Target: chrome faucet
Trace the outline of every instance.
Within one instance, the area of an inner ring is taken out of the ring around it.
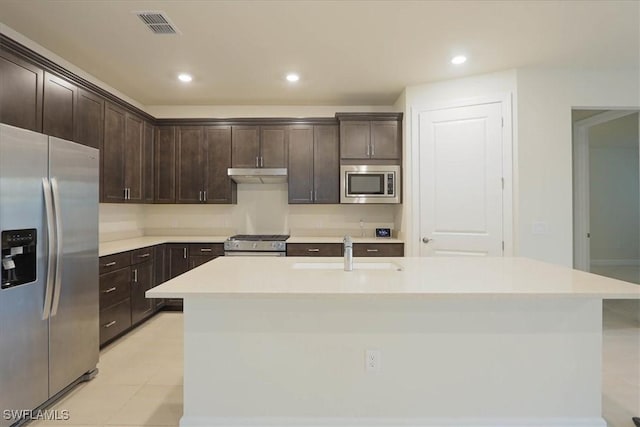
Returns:
[[[353,242],[351,236],[346,235],[343,240],[344,248],[344,271],[353,271]]]

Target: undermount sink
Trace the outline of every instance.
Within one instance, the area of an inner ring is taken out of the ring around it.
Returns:
[[[344,270],[344,262],[298,262],[293,264],[292,269],[312,270]],[[353,262],[353,270],[388,270],[401,271],[402,267],[396,263],[388,262]]]

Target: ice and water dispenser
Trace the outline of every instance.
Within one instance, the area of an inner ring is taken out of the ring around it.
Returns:
[[[2,274],[1,287],[2,289],[34,282],[36,280],[37,260],[37,252],[36,248],[37,240],[37,229],[22,229],[20,230],[6,230],[1,232],[2,246]]]

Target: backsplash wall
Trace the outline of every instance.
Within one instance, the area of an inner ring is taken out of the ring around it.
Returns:
[[[183,235],[280,234],[330,236],[347,234],[372,237],[376,227],[389,227],[396,230],[396,217],[398,210],[396,205],[288,205],[287,200],[287,184],[239,184],[238,189],[238,203],[234,205],[145,205],[100,204],[100,240],[105,241],[144,235],[158,235],[162,234]]]
[[[142,236],[144,231],[144,205],[124,204],[105,204],[101,203],[99,206],[99,241],[103,242]]]

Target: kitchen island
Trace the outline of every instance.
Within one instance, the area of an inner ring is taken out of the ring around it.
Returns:
[[[181,426],[462,426],[607,426],[601,415],[602,298],[640,299],[640,286],[522,258],[397,258],[357,259],[352,273],[341,270],[342,258],[279,258],[221,257],[147,292],[151,298],[184,298],[185,328],[184,411]]]

